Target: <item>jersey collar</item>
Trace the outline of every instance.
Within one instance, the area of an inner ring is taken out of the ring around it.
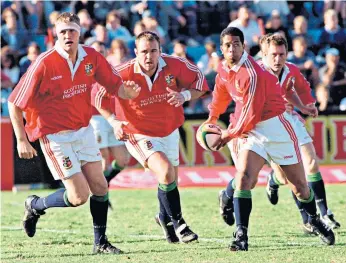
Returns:
[[[64,50],[63,49],[58,42],[59,41],[56,41],[55,46],[56,51],[64,58],[67,60],[69,60],[69,56],[67,52]],[[78,46],[78,50],[77,54],[78,54],[77,60],[82,60],[87,54],[83,48],[82,45],[79,44]]]
[[[281,77],[280,84],[281,85],[283,84],[287,76],[290,72],[290,71],[286,63],[285,64],[283,68],[283,72]],[[269,66],[267,62],[264,58],[262,58],[262,62],[266,70],[272,74],[277,77],[270,67]]]

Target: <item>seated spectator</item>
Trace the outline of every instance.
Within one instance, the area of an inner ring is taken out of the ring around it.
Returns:
[[[57,38],[55,26],[55,23],[59,15],[59,12],[55,11],[49,15],[49,19],[50,23],[52,26],[48,27],[47,31],[46,44],[47,50],[51,49],[55,44]]]
[[[316,65],[316,60],[315,56],[313,52],[307,49],[307,47],[306,40],[302,37],[296,37],[293,41],[293,51],[289,52],[287,58],[288,61],[295,64],[299,67],[302,73],[305,77],[311,84],[312,88],[314,88],[319,82],[318,71]]]
[[[256,20],[257,18],[257,14],[256,16],[257,9],[256,5],[253,0],[246,1],[242,0],[235,0],[233,1],[229,1],[228,3],[230,11],[229,14],[229,20],[232,21],[236,20],[238,17],[238,13],[239,9],[243,6],[246,6],[250,11],[252,18],[252,19]]]
[[[288,44],[288,50],[292,50],[292,44],[291,46],[292,41],[288,32],[288,29],[282,25],[281,15],[280,14],[278,10],[273,10],[270,19],[267,21],[265,31],[266,34],[271,33],[279,33],[284,36],[287,40]]]
[[[163,27],[167,32],[168,28],[168,18],[170,18],[171,26],[171,39],[175,39],[181,37],[181,35],[185,35],[187,39],[192,38],[196,40],[199,38],[198,32],[197,21],[197,5],[196,1],[175,1],[167,0],[160,3],[161,11],[164,16],[159,18],[163,18],[163,20],[160,19],[160,24],[162,20]]]
[[[287,1],[287,2],[290,12],[288,15],[288,22],[291,24],[295,17],[301,16],[305,17],[309,17],[309,14],[304,5],[305,2],[303,1]]]
[[[303,16],[298,16],[294,18],[293,23],[293,30],[291,33],[291,37],[292,39],[300,36],[304,37],[307,43],[308,48],[312,47],[314,43],[313,42],[313,38],[307,33],[308,25],[306,18]]]
[[[105,57],[107,56],[107,51],[105,46],[104,43],[98,41],[94,41],[96,42],[93,42],[90,46],[94,48],[96,51],[100,53]]]
[[[329,9],[333,9],[337,13],[340,27],[346,28],[346,3],[345,1],[341,1],[325,0],[324,3],[324,7],[323,7],[325,11]]]
[[[214,42],[210,41],[207,41],[204,46],[206,50],[206,53],[203,55],[202,55],[200,59],[197,63],[198,68],[205,74],[209,69],[209,61],[211,60],[211,56],[213,52],[216,52],[216,45]]]
[[[316,86],[315,90],[316,102],[316,106],[321,113],[328,112],[333,112],[338,110],[338,106],[334,104],[333,103],[332,99],[330,97],[329,89],[322,83],[321,83]]]
[[[326,51],[326,65],[319,70],[319,73],[321,81],[325,86],[329,87],[330,95],[336,105],[339,105],[342,98],[346,97],[346,65],[340,61],[340,55],[339,51],[335,48],[331,48]]]
[[[20,72],[19,68],[17,64],[16,56],[14,55],[14,51],[12,51],[10,47],[6,46],[1,49],[1,68],[5,75],[9,77],[12,83],[17,84],[17,83],[19,80],[19,76]]]
[[[119,39],[116,39],[112,41],[112,42],[110,50],[109,55],[106,57],[108,62],[114,67],[118,66],[118,65],[127,61],[130,59],[129,54],[127,47],[123,41]]]
[[[283,25],[286,25],[287,17],[290,13],[290,10],[288,6],[287,1],[277,1],[259,0],[255,0],[256,12],[257,15],[265,20],[265,22],[269,19],[271,15],[273,10],[278,10],[278,11],[282,16],[283,21]]]
[[[184,58],[188,60],[189,62],[194,63],[193,59],[192,58],[188,56],[186,49],[187,45],[186,41],[182,38],[181,38],[173,41],[173,53],[170,55],[174,56]]]
[[[121,20],[121,18],[117,11],[112,11],[108,13],[106,21],[106,27],[108,31],[108,35],[111,42],[114,39],[120,39],[124,41],[126,43],[130,42],[132,40],[132,36],[126,27],[125,27],[120,24]]]
[[[146,29],[146,28],[142,21],[137,21],[139,22],[136,22],[133,30],[134,36],[135,37],[136,37],[141,33],[147,30]]]
[[[104,23],[107,15],[111,10],[117,10],[117,11],[122,17],[129,18],[130,14],[130,6],[132,1],[95,1],[94,10],[95,17],[98,23]]]
[[[14,50],[20,54],[25,54],[27,45],[28,35],[23,23],[21,11],[17,14],[12,8],[9,7],[4,10],[3,9],[2,18],[5,22],[5,24],[1,26],[1,35],[11,49]],[[18,20],[17,18],[18,15]]]
[[[142,17],[142,23],[144,24],[145,28],[145,30],[150,31],[155,33],[159,36],[161,44],[162,45],[164,45],[166,42],[166,34],[162,27],[161,27],[156,19],[152,14],[150,10],[147,10],[143,12]]]
[[[99,25],[96,25],[94,30],[93,33],[94,36],[89,38],[85,40],[85,44],[90,46],[93,42],[97,41],[101,42],[105,44],[106,48],[109,48],[111,43],[106,27],[101,24],[97,24]]]
[[[80,34],[80,40],[83,44],[87,38],[92,37],[93,23],[93,22],[90,15],[86,9],[81,9],[77,14],[80,20],[81,31]]]
[[[250,10],[245,6],[241,6],[238,12],[238,19],[235,20],[231,22],[228,26],[229,27],[236,27],[240,29],[244,34],[244,40],[245,46],[249,48],[250,50],[254,48],[254,51],[253,51],[249,53],[253,55],[257,53],[259,49],[258,45],[259,39],[262,34],[259,26],[256,20],[250,18],[251,15]]]
[[[20,77],[22,77],[24,75],[31,64],[31,63],[35,61],[41,52],[40,49],[39,45],[35,42],[31,42],[33,43],[30,43],[27,49],[27,55],[21,58],[19,62],[20,72]]]
[[[94,19],[95,15],[94,14],[95,5],[95,1],[87,1],[83,0],[81,1],[77,1],[73,3],[74,5],[74,12],[78,14],[81,10],[86,10],[89,15],[91,19]]]
[[[324,21],[325,25],[322,31],[320,38],[320,43],[319,43],[322,48],[326,48],[333,47],[337,48],[341,53],[341,56],[343,59],[346,54],[346,35],[345,30],[338,25],[338,19],[336,11],[331,9],[328,9],[324,14]]]

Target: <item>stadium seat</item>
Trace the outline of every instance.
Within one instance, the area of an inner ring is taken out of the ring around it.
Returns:
[[[197,62],[206,51],[204,46],[189,47],[188,45],[187,50],[187,54],[192,58],[195,63],[197,63]]]

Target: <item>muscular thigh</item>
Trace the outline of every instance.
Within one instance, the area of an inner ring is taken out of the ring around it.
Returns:
[[[257,180],[258,175],[265,162],[265,159],[256,153],[250,150],[244,150],[239,153],[237,163],[237,173],[236,175],[237,189],[244,190],[250,190]]]
[[[305,185],[307,184],[306,180],[303,166],[301,162],[300,163],[289,165],[281,165],[281,167],[283,171],[286,175],[288,181],[294,185]]]
[[[108,187],[107,182],[103,174],[102,170],[102,166],[101,162],[89,162],[82,166],[82,170],[85,177],[89,186],[90,190],[91,193],[98,196],[102,196],[106,194],[108,191]]]

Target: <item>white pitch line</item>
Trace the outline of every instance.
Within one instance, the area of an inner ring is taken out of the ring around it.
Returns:
[[[46,232],[61,233],[78,234],[82,233],[80,231],[64,230],[55,229],[51,229],[39,228],[38,231]],[[136,238],[149,239],[153,238],[158,239],[164,239],[162,236],[158,235],[144,235],[146,234],[138,235],[131,234],[127,237]],[[222,243],[227,243],[229,242],[225,239],[211,238],[200,238],[197,240],[205,242]],[[1,229],[5,230],[22,231],[23,229],[22,227],[12,226],[1,226]]]

